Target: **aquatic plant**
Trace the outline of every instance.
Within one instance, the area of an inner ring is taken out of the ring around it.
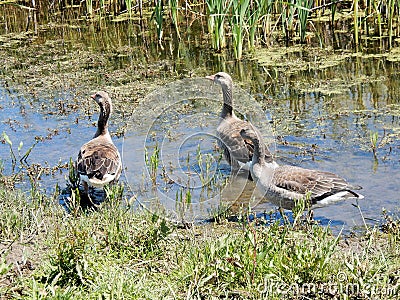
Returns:
[[[28,163],[27,165],[27,160],[31,152],[35,147],[39,141],[40,140],[35,140],[35,141],[23,154],[21,151],[24,145],[23,141],[20,141],[20,142],[17,148],[17,156],[13,147],[13,143],[9,137],[5,132],[4,133],[3,131],[2,136],[5,142],[9,147],[9,151],[10,153],[12,170],[11,171],[11,176],[15,178],[20,174],[22,170],[28,171],[29,167]]]
[[[126,8],[130,18],[132,18],[132,0],[125,0]],[[138,0],[140,1],[142,0]]]
[[[174,25],[178,38],[180,39],[179,26],[178,12],[179,4],[178,0],[167,0],[169,1],[169,5],[171,20],[173,25]]]
[[[145,147],[145,161],[147,168],[148,166],[148,171],[153,184],[154,185],[156,185],[158,168],[159,166],[159,158],[160,150],[158,146],[158,144],[157,143],[154,147],[153,152],[149,158],[147,147],[146,149]]]
[[[212,163],[214,160],[213,156],[211,154],[207,153],[204,155],[201,150],[199,144],[196,153],[196,167],[199,171],[195,170],[199,177],[202,184],[202,187],[208,187],[210,183],[215,174],[214,170],[211,169],[212,165]]]
[[[299,6],[297,7],[300,27],[299,29],[300,33],[300,39],[301,43],[305,43],[305,35],[307,26],[307,22],[310,11],[313,4],[314,0],[300,0],[299,2]]]
[[[398,1],[392,0],[388,0],[387,11],[388,9],[388,28],[389,42],[389,46],[392,47],[393,34],[394,24],[394,18],[396,11],[396,2],[398,5]],[[398,7],[397,8],[398,10]]]
[[[249,8],[247,11],[247,17],[246,17],[248,36],[248,40],[249,48],[251,49],[255,47],[255,41],[257,37],[256,35],[259,24],[261,21],[260,17],[264,15],[264,13],[267,17],[269,6],[268,8],[269,3],[273,1],[274,0],[268,1],[270,0],[257,0],[255,1],[249,2]]]
[[[70,156],[70,158],[68,166],[68,185],[70,185],[72,189],[77,189],[79,186],[80,181],[80,177],[74,162]]]
[[[286,2],[287,1],[280,0],[279,5],[280,3],[281,17],[282,29],[284,33],[286,40],[286,44],[287,46],[289,42],[292,38],[292,37],[294,30],[294,24],[295,20],[294,15],[295,17],[296,8],[294,0],[290,0]]]
[[[366,36],[388,37],[390,48],[393,43],[393,38],[399,30],[399,3],[394,0],[368,1],[362,5],[357,1],[353,0],[350,8],[346,5],[337,6],[340,1],[334,0],[329,2],[306,0],[214,0],[204,0],[188,2],[183,2],[176,0],[157,0],[144,2],[139,0],[136,5],[130,0],[107,1],[103,0],[85,0],[73,5],[60,1],[56,1],[50,5],[33,3],[31,7],[14,2],[2,1],[0,5],[5,12],[5,23],[7,24],[13,20],[12,16],[15,10],[27,10],[30,14],[32,10],[44,16],[62,13],[67,18],[75,19],[77,14],[84,14],[93,22],[99,22],[106,17],[112,20],[122,21],[128,19],[136,23],[135,12],[139,14],[138,22],[143,32],[148,32],[149,20],[154,21],[158,42],[161,46],[165,30],[169,30],[168,24],[178,33],[172,37],[180,40],[184,28],[195,23],[200,25],[200,31],[207,31],[203,26],[207,26],[211,47],[219,52],[226,47],[227,38],[232,36],[234,53],[237,60],[242,56],[243,46],[247,40],[249,49],[254,48],[257,40],[265,44],[269,44],[274,39],[280,40],[284,36],[286,44],[297,41],[293,35],[296,30],[299,35],[300,42],[304,44],[306,28],[310,23],[310,13],[314,12],[316,16],[322,16],[330,14],[330,23],[332,30],[336,30],[335,16],[351,15],[353,21],[349,32],[353,33],[353,45],[359,47],[361,37]],[[169,14],[170,18],[164,18],[164,5],[168,5]],[[37,22],[28,22],[28,26],[34,26],[37,30]],[[179,11],[184,11],[184,19],[180,18]],[[317,37],[324,48],[324,39]],[[309,30],[318,31],[314,26],[309,26]],[[124,18],[125,13],[130,16]],[[15,14],[14,19],[19,17]],[[152,27],[149,31],[154,32]]]
[[[154,18],[156,25],[157,35],[159,44],[162,48],[161,40],[162,42],[163,34],[163,0],[155,0],[155,4],[153,14],[152,13],[152,18]]]
[[[242,57],[243,47],[244,33],[246,29],[247,24],[246,23],[250,4],[250,0],[240,0],[236,1],[232,1],[232,15],[230,19],[232,33],[234,54],[236,59],[241,59]]]
[[[224,22],[233,1],[231,0],[206,0],[207,8],[207,17],[208,31],[211,37],[211,43],[213,48],[219,51],[226,47],[225,25]]]
[[[354,42],[356,47],[358,47],[359,43],[359,21],[358,0],[354,0],[353,3],[353,22],[354,38]]]
[[[370,142],[372,151],[375,159],[377,159],[377,150],[379,145],[378,144],[378,136],[379,138],[378,132],[375,132],[371,131],[370,134]]]

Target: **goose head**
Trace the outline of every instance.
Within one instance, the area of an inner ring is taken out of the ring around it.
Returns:
[[[250,123],[250,127],[249,127],[241,129],[240,133],[241,137],[245,140],[251,141],[254,147],[254,152],[252,158],[253,163],[260,163],[264,161],[267,153],[262,141],[257,132],[255,128],[253,128]],[[268,151],[269,156],[267,157],[271,157]]]
[[[231,89],[232,83],[232,79],[230,75],[224,72],[219,72],[213,75],[207,76],[206,77],[206,78],[220,85],[223,89],[224,90]]]
[[[254,130],[250,128],[244,128],[246,129],[241,129],[240,134],[241,135],[243,139],[251,140],[254,143],[259,144],[259,138]]]
[[[99,91],[92,95],[91,98],[96,101],[96,102],[100,107],[105,109],[111,112],[112,109],[111,100],[107,92],[103,91]]]

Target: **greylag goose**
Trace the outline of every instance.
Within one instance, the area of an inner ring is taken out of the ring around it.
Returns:
[[[98,120],[97,130],[93,138],[82,146],[79,152],[76,164],[77,170],[81,181],[87,192],[88,186],[100,188],[111,182],[115,182],[118,180],[122,170],[122,164],[119,152],[115,145],[113,143],[108,130],[108,120],[112,110],[112,104],[111,99],[107,93],[103,91],[100,91],[90,97],[100,106],[100,114]]]
[[[348,184],[346,180],[333,173],[287,165],[279,166],[275,161],[269,162],[265,160],[264,155],[266,150],[261,137],[254,129],[249,128],[242,129],[240,133],[243,138],[252,140],[254,147],[254,151],[250,168],[251,175],[256,182],[257,186],[264,195],[265,198],[274,204],[286,209],[293,209],[296,200],[303,199],[310,201],[306,204],[311,208],[322,207],[338,201],[351,198],[358,199],[364,198],[363,196],[353,191],[361,189],[361,187]]]
[[[220,85],[222,89],[223,99],[223,107],[220,116],[220,122],[217,128],[218,146],[223,149],[224,157],[234,170],[236,170],[242,167],[245,169],[249,170],[254,148],[252,141],[241,137],[240,132],[243,129],[254,128],[249,122],[240,119],[233,113],[233,95],[232,97],[233,85],[232,80],[230,75],[224,72],[219,72],[210,76],[206,76],[206,78]],[[265,151],[265,160],[271,162],[272,162],[272,156],[269,151]]]

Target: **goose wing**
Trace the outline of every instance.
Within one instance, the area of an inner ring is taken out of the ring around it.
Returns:
[[[218,142],[220,147],[224,150],[225,157],[229,163],[232,159],[244,163],[251,161],[254,150],[254,146],[252,141],[248,139],[243,139],[240,134],[240,131],[245,128],[254,128],[246,121],[241,120],[235,117],[231,117],[223,120],[220,124],[217,129],[217,134],[219,138]]]
[[[108,175],[115,176],[117,180],[121,171],[121,161],[119,153],[117,149],[114,144],[110,143],[100,143],[94,140],[82,146],[78,155],[77,163],[77,167],[79,174],[87,176],[89,179],[93,179],[102,180]]]
[[[350,189],[358,189],[359,187],[350,186],[346,180],[333,173],[315,170],[305,169],[299,167],[289,166],[282,166],[275,170],[274,177],[274,184],[279,187],[289,191],[301,194],[311,193],[311,199],[317,200],[341,191],[350,191]]]

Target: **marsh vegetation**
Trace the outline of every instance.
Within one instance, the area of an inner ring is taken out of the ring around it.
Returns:
[[[393,0],[375,1],[312,1],[306,0],[292,1],[270,0],[223,0],[181,1],[175,0],[139,1],[135,2],[130,0],[118,1],[99,1],[93,0],[64,2],[66,1],[19,1],[13,0],[0,2],[2,9],[5,13],[3,21],[7,31],[12,30],[17,18],[24,18],[26,22],[19,22],[20,29],[31,30],[36,33],[46,24],[57,24],[65,22],[82,22],[90,24],[97,28],[104,28],[103,20],[118,22],[129,22],[138,27],[143,39],[150,32],[154,32],[161,48],[167,45],[167,40],[173,40],[173,44],[187,38],[188,31],[195,31],[207,35],[207,43],[217,52],[224,51],[227,46],[233,47],[235,59],[241,59],[244,53],[248,53],[260,46],[270,46],[278,42],[286,45],[299,44],[313,44],[321,47],[332,46],[336,48],[349,47],[357,51],[367,47],[370,42],[376,40],[390,48],[395,45],[396,38],[399,34],[399,4]]]

